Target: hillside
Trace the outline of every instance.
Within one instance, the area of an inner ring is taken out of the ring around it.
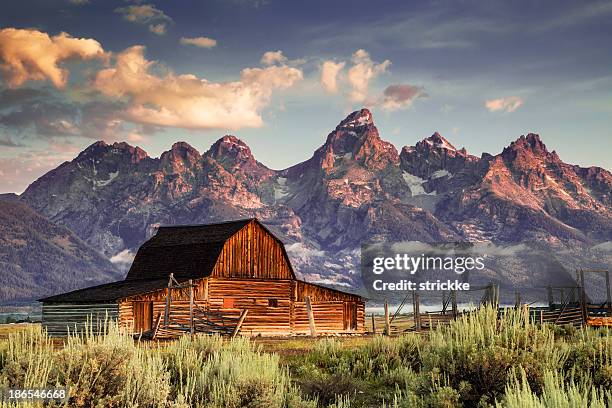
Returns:
[[[120,272],[102,255],[95,251],[65,227],[57,226],[32,210],[22,202],[0,200],[0,278],[3,283],[0,287],[0,303],[28,300],[63,291],[114,280],[122,277]]]

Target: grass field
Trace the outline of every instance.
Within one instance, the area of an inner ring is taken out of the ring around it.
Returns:
[[[476,314],[464,317],[448,326],[419,334],[413,333],[391,338],[379,336],[312,339],[308,338],[276,339],[263,338],[226,340],[216,337],[187,338],[164,344],[138,343],[111,326],[105,335],[86,334],[55,344],[42,333],[39,325],[20,325],[0,326],[0,387],[69,387],[71,398],[65,403],[50,403],[49,406],[86,407],[430,407],[605,407],[612,402],[612,334],[609,330],[588,328],[580,329],[533,325],[523,311],[510,312],[498,321],[495,310],[486,309]],[[0,406],[38,406],[34,404],[8,405],[5,401]]]

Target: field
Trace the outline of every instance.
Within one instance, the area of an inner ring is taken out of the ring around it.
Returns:
[[[494,309],[485,309],[444,327],[418,334],[413,333],[391,338],[379,336],[317,339],[299,338],[282,340],[237,338],[231,341],[215,337],[184,338],[170,343],[156,344],[135,342],[110,325],[105,335],[86,334],[70,338],[62,344],[50,341],[37,325],[15,325],[0,327],[0,388],[69,387],[70,401],[49,403],[48,406],[87,407],[446,407],[606,407],[612,400],[612,333],[606,329],[578,329],[532,324],[523,311],[511,311],[498,320]],[[19,407],[40,406],[33,403],[19,403]],[[0,407],[18,406],[4,402]]]

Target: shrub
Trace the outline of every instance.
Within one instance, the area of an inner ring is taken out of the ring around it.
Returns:
[[[609,390],[605,391],[589,385],[588,382],[576,382],[572,380],[566,383],[564,376],[554,371],[547,371],[544,375],[544,381],[542,394],[538,396],[537,394],[533,393],[526,378],[524,370],[519,369],[519,379],[516,375],[506,388],[506,392],[501,402],[497,403],[495,407],[502,408],[569,408],[578,407],[607,408],[606,400],[611,401],[612,395]]]

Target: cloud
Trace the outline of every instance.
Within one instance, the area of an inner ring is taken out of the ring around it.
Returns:
[[[149,31],[155,34],[160,35],[164,35],[166,32],[166,27],[167,27],[165,23],[158,23],[160,24],[155,24],[149,25]]]
[[[0,135],[0,146],[7,147],[23,147],[24,145],[18,142],[13,141],[13,140],[10,136],[6,135]]]
[[[372,96],[369,92],[369,85],[372,79],[385,72],[391,64],[391,60],[386,60],[381,63],[374,62],[367,51],[359,48],[352,56],[350,68],[346,77],[340,75],[347,64],[343,61],[337,62],[328,59],[321,64],[320,73],[320,83],[325,92],[332,93],[338,92],[341,77],[343,83],[348,83],[350,89],[347,96],[350,102],[357,103],[365,103],[372,106],[377,105],[386,110],[393,111],[410,107],[415,99],[427,96],[423,87],[406,84],[395,84],[387,86],[379,96]]]
[[[94,82],[94,87],[105,95],[118,98],[127,98],[129,103],[124,116],[135,123],[191,129],[236,129],[246,127],[259,127],[263,125],[261,110],[269,104],[274,91],[291,87],[304,77],[300,69],[283,65],[268,66],[263,68],[246,68],[242,70],[239,80],[228,82],[211,82],[191,74],[178,75],[170,72],[162,76],[151,73],[149,69],[155,66],[155,62],[144,58],[144,46],[133,46],[117,55],[115,67],[99,70]]]
[[[49,95],[45,98],[33,97],[14,104],[9,109],[0,109],[0,124],[16,133],[26,132],[32,128],[39,137],[54,136],[71,136],[75,134],[75,127],[73,122],[77,114],[73,105],[58,97]]]
[[[74,38],[64,32],[52,37],[45,33],[32,29],[24,29],[6,28],[0,30],[0,69],[9,87],[17,87],[30,80],[49,80],[58,88],[63,88],[66,84],[69,73],[67,69],[61,67],[61,63],[69,59],[78,59],[87,60],[95,58],[104,58],[106,55],[100,43],[94,39]]]
[[[523,105],[523,99],[517,96],[510,96],[496,99],[487,100],[485,103],[485,107],[492,112],[501,111],[509,113],[514,111]]]
[[[287,60],[287,59],[280,50],[276,50],[278,51],[269,51],[264,53],[261,59],[261,64],[269,66],[271,65],[278,64],[286,64]]]
[[[120,263],[127,264],[131,264],[135,258],[135,254],[128,249],[126,249],[116,254],[110,258],[110,262],[115,264]]]
[[[343,68],[345,67],[346,63],[344,62],[336,62],[327,60],[323,62],[321,66],[320,77],[320,83],[324,90],[329,93],[336,93],[338,90],[338,75]]]
[[[86,5],[90,3],[90,0],[69,0],[69,4],[70,3],[73,5],[79,6]]]
[[[127,134],[127,140],[134,143],[142,142],[147,140],[147,137],[146,137],[140,133],[136,132],[137,131],[133,131]]]
[[[410,107],[415,99],[422,98],[427,96],[422,87],[406,84],[397,84],[388,86],[383,92],[383,95],[381,105],[384,109],[392,111],[398,110],[404,108]]]
[[[352,59],[353,65],[348,72],[348,81],[352,88],[349,94],[349,98],[351,102],[364,102],[368,97],[368,89],[369,83],[372,79],[380,74],[385,72],[391,63],[391,61],[386,60],[381,63],[376,63],[372,61],[368,52],[362,49],[359,49],[353,54]]]
[[[326,254],[325,251],[319,250],[305,244],[298,242],[286,246],[287,253],[292,260],[293,261],[303,264],[304,263],[310,263],[320,258],[324,258]]]
[[[141,4],[137,5],[132,5],[125,7],[120,7],[115,9],[115,12],[123,15],[124,19],[130,22],[138,24],[149,24],[149,31],[150,31],[158,35],[162,35],[166,33],[167,23],[171,23],[173,20],[161,10],[154,5],[150,4]]]
[[[538,31],[542,31],[563,28],[581,24],[592,19],[602,18],[608,15],[612,14],[612,4],[608,1],[600,1],[581,4],[577,3],[575,7],[561,13],[553,17],[546,21],[542,21],[532,27],[533,30]]]
[[[209,49],[214,47],[217,45],[217,41],[213,39],[206,37],[195,37],[191,38],[185,37],[180,38],[180,43],[184,45],[192,45],[201,48],[207,48]]]
[[[125,109],[125,101],[113,101],[102,98],[96,91],[94,95],[82,95],[78,101],[69,100],[66,94],[57,91],[26,88],[18,89],[6,89],[0,92],[0,128],[5,128],[10,134],[22,137],[33,137],[45,140],[54,140],[58,138],[73,137],[79,137],[101,139],[109,141],[124,137],[125,131],[121,118]]]

